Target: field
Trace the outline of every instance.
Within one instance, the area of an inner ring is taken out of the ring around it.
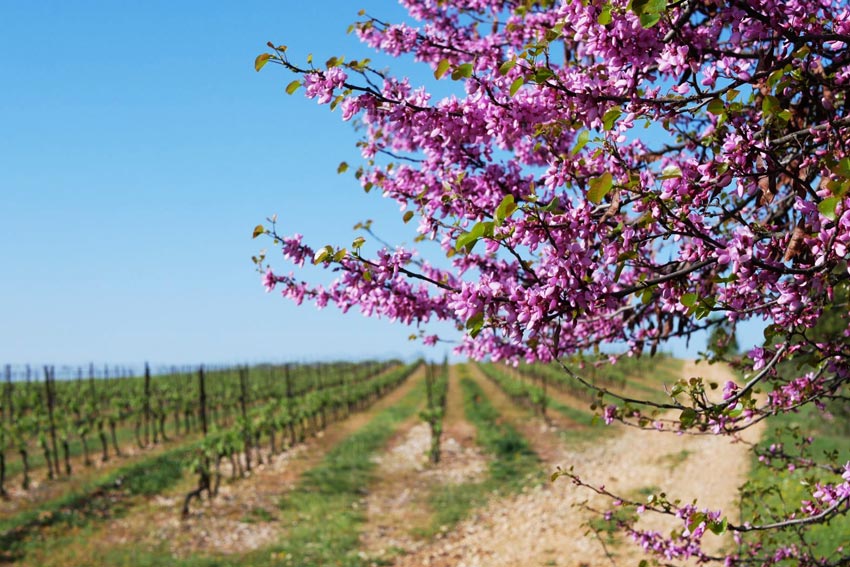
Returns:
[[[6,390],[16,413],[5,429],[5,499],[0,506],[0,561],[17,565],[68,567],[90,565],[258,566],[263,565],[551,565],[638,564],[638,549],[618,538],[592,510],[606,507],[604,502],[564,480],[549,482],[555,467],[574,466],[578,473],[624,495],[646,496],[660,490],[715,507],[736,509],[737,490],[751,475],[748,448],[718,438],[681,436],[603,425],[590,408],[595,396],[553,367],[508,367],[491,364],[445,365],[370,363],[218,370],[201,378],[200,373],[74,382],[38,385],[47,413],[36,402],[36,384]],[[693,364],[663,357],[588,370],[595,383],[616,392],[646,395],[698,371],[719,382],[731,376],[723,366],[693,368]],[[49,405],[55,404],[52,427],[58,429],[59,458],[54,457]],[[731,545],[726,536],[708,536],[715,550]],[[21,449],[32,455],[27,466],[28,486],[25,490]],[[751,442],[767,433],[760,427],[749,432]],[[36,424],[23,436],[20,423]],[[107,438],[103,449],[99,437],[100,423]],[[95,438],[83,443],[81,431]]]

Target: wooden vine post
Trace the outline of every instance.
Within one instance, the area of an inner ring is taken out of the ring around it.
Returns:
[[[144,384],[144,441],[146,446],[150,444],[151,409],[151,377],[149,365],[146,361],[145,365]]]

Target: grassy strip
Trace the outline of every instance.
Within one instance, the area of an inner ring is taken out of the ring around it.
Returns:
[[[468,516],[470,511],[485,504],[489,495],[495,492],[516,492],[526,485],[543,480],[545,476],[540,466],[540,461],[525,438],[510,424],[500,420],[500,415],[487,398],[479,385],[468,377],[463,377],[460,382],[464,398],[464,408],[467,418],[477,428],[477,441],[493,458],[490,464],[488,477],[482,482],[440,486],[429,498],[434,514],[433,524],[421,535],[432,536],[443,528],[452,526]]]
[[[133,496],[147,497],[160,493],[183,479],[183,463],[190,448],[182,447],[177,449],[119,468],[64,496],[0,522],[0,560],[5,561],[17,559],[25,555],[27,542],[33,532],[46,527],[62,526],[78,528],[83,527],[96,520],[101,521],[118,516],[126,510],[128,499]]]
[[[811,405],[802,408],[799,412],[782,414],[767,418],[768,429],[759,445],[762,449],[773,444],[783,444],[791,453],[801,438],[813,436],[813,442],[806,452],[816,460],[824,460],[824,454],[831,456],[827,460],[840,464],[846,463],[850,458],[850,413],[833,401],[833,419],[827,420],[821,411]],[[749,480],[744,489],[750,496],[744,500],[743,517],[748,519],[758,515],[756,523],[768,523],[782,519],[792,512],[798,512],[801,500],[813,500],[811,494],[816,482],[836,483],[840,476],[820,471],[798,469],[791,471],[784,469],[778,471],[762,464],[754,457]],[[837,517],[827,524],[814,525],[801,532],[790,529],[774,532],[765,536],[758,534],[745,534],[744,541],[750,543],[757,541],[761,536],[767,550],[783,545],[796,544],[801,549],[817,557],[827,555],[841,546],[846,546],[850,532],[850,515],[845,514]],[[795,563],[790,559],[788,565]]]
[[[114,567],[158,567],[166,564],[172,567],[253,567],[289,565],[301,567],[330,565],[341,566],[360,566],[363,560],[358,556],[359,530],[365,516],[359,505],[367,486],[372,480],[375,464],[370,457],[386,444],[402,422],[415,414],[425,396],[424,383],[419,383],[399,402],[381,412],[365,426],[333,448],[316,467],[306,472],[288,497],[281,502],[281,521],[290,524],[291,528],[283,542],[240,556],[194,556],[183,558],[174,557],[165,544],[158,549],[144,550],[121,547],[105,550],[102,564]]]
[[[421,382],[399,402],[377,414],[368,424],[333,448],[319,465],[305,473],[295,489],[281,504],[283,515],[282,521],[291,523],[291,528],[283,544],[266,551],[264,564],[271,556],[272,562],[284,560],[286,564],[306,567],[327,565],[358,566],[363,561],[358,555],[359,529],[366,516],[359,505],[366,488],[373,479],[374,463],[371,456],[385,446],[402,422],[414,415],[424,398],[424,389]],[[249,562],[254,566],[261,563]]]

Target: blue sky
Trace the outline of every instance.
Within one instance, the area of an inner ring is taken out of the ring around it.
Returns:
[[[278,212],[284,232],[299,231],[316,240],[349,242],[353,223],[366,218],[394,218],[395,205],[363,194],[350,177],[335,174],[340,160],[356,160],[356,132],[313,102],[282,92],[291,77],[276,67],[255,73],[252,61],[269,40],[290,45],[294,56],[364,53],[362,46],[344,31],[367,3],[225,3],[163,2],[4,2],[0,7],[0,65],[6,77],[0,90],[0,254],[0,362],[156,362],[241,361],[411,355],[422,348],[407,341],[408,332],[384,322],[296,306],[265,293],[249,259],[264,245],[250,238],[253,226]],[[398,15],[399,8],[388,4],[380,10]],[[410,238],[388,225],[390,236]]]
[[[319,62],[332,55],[363,56],[368,53],[346,29],[361,7],[392,21],[401,18],[400,8],[390,1],[331,2],[231,3],[189,2],[5,2],[0,5],[0,64],[5,76],[0,101],[0,362],[141,363],[241,362],[416,355],[423,347],[408,341],[409,330],[386,322],[294,305],[265,293],[249,258],[265,245],[251,239],[251,229],[276,212],[283,232],[303,232],[310,242],[348,243],[355,223],[372,217],[383,234],[399,243],[413,237],[398,220],[397,207],[374,194],[364,195],[352,177],[335,174],[340,161],[357,162],[356,133],[336,115],[299,96],[286,96],[283,88],[293,78],[275,66],[256,74],[252,62],[268,41],[287,44],[296,61],[312,51]]]

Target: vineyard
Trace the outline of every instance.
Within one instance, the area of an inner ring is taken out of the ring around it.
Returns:
[[[559,555],[565,544],[585,546],[585,559],[631,553],[591,521],[588,510],[573,509],[582,494],[566,484],[547,480],[558,465],[613,462],[598,450],[627,441],[631,432],[603,425],[596,391],[569,378],[554,365],[444,364],[370,362],[155,371],[146,368],[141,376],[108,377],[91,369],[60,381],[49,366],[37,378],[7,374],[3,396],[2,460],[4,497],[0,514],[1,561],[21,565],[424,565],[526,564],[496,544],[518,506],[547,508],[557,501],[566,507],[549,514],[572,512],[577,520],[560,535],[527,509],[513,529],[553,540],[548,548],[532,547],[543,565],[572,565],[572,550]],[[594,386],[626,394],[655,392],[683,377],[682,362],[663,357],[615,365],[585,364]],[[648,466],[658,475],[686,469],[697,444],[683,448],[658,448]],[[719,493],[731,497],[748,472],[745,458],[726,446],[735,481]],[[630,490],[651,490],[651,481],[644,485]]]

